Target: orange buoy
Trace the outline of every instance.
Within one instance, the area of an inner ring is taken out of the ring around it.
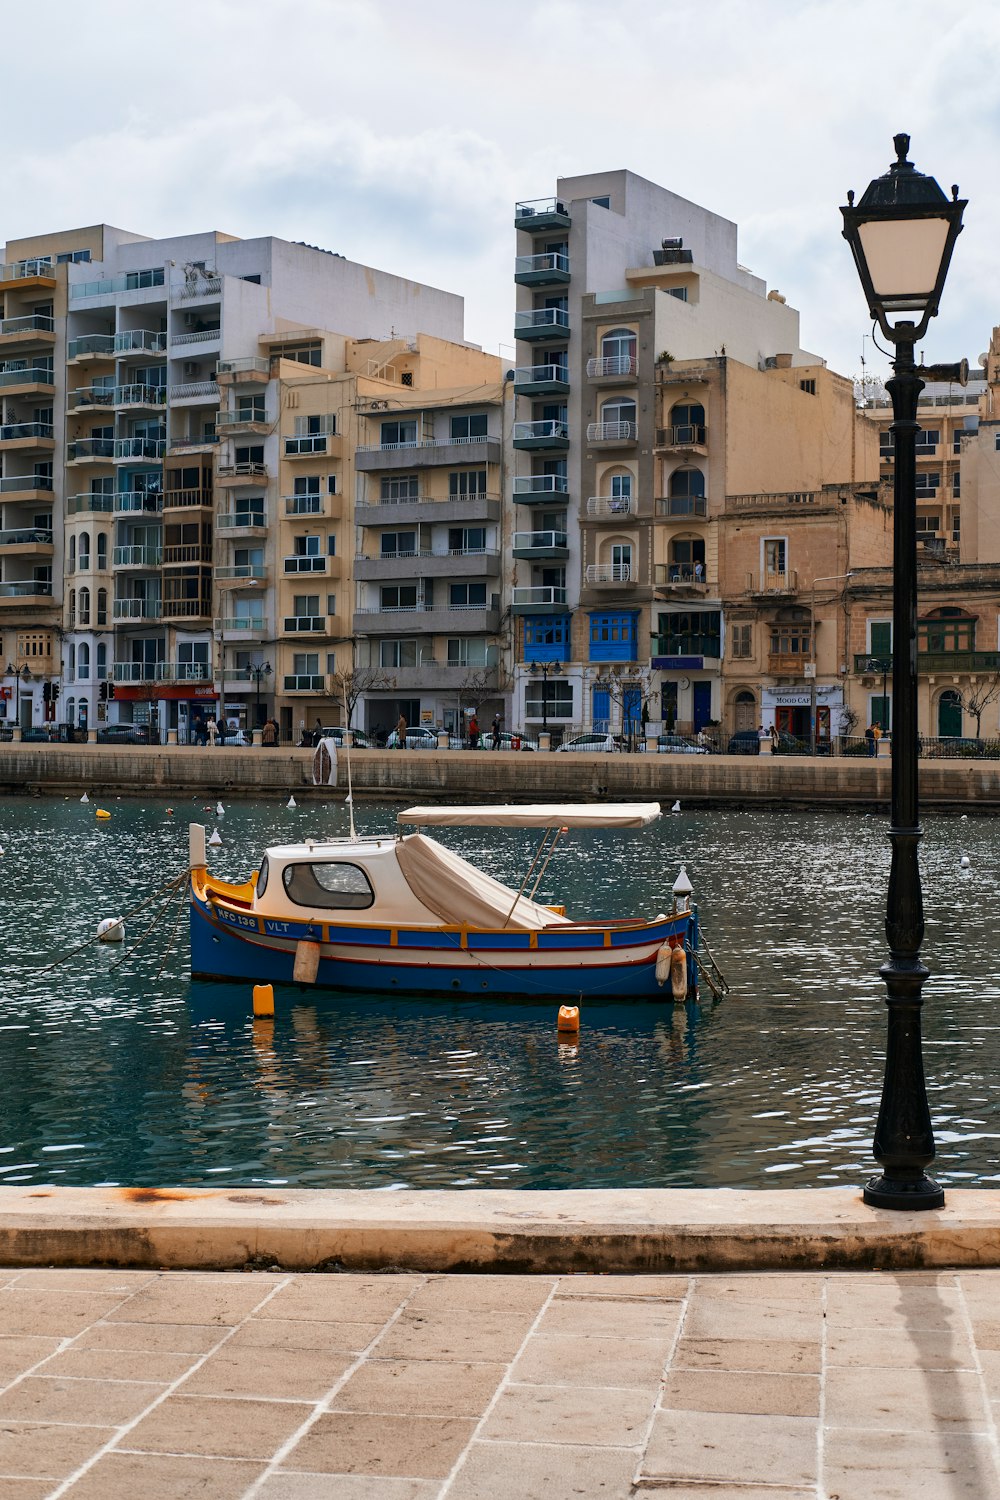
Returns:
[[[562,1032],[578,1033],[580,1028],[580,1014],[579,1007],[563,1005],[559,1009],[557,1019],[557,1031]]]
[[[269,984],[253,986],[253,1016],[258,1017],[274,1017],[274,995],[273,986]]]

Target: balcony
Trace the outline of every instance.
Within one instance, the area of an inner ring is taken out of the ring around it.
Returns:
[[[513,427],[513,445],[515,449],[530,451],[541,450],[555,450],[564,451],[569,448],[569,426],[565,421],[547,419],[525,422],[514,422]]]
[[[656,564],[654,570],[654,585],[660,593],[678,594],[684,596],[709,594],[718,586],[707,579],[703,565],[684,563],[672,563],[670,564]]]
[[[166,405],[166,387],[146,384],[132,384],[114,388],[114,404],[116,408],[135,408],[154,409]]]
[[[119,491],[114,494],[113,512],[117,515],[130,515],[138,513],[152,515],[160,513],[163,507],[163,494],[138,491]]]
[[[355,504],[354,523],[359,526],[396,526],[413,524],[497,522],[500,518],[501,502],[499,495],[478,494],[456,495],[437,499],[412,497],[405,500],[377,500]]]
[[[114,389],[110,387],[95,387],[91,386],[76,389],[69,392],[67,398],[67,406],[70,411],[80,412],[92,409],[104,409],[113,410],[114,404]]]
[[[638,440],[638,423],[629,421],[592,422],[587,425],[587,443],[596,447],[622,447],[635,444]]]
[[[570,337],[570,323],[568,310],[559,308],[542,308],[521,311],[515,313],[514,339],[523,341],[562,340]]]
[[[292,554],[283,558],[283,575],[321,574],[328,580],[340,579],[340,559],[336,557]]]
[[[633,496],[592,496],[587,499],[587,517],[593,521],[620,522],[623,518],[636,513],[637,502]]]
[[[4,369],[0,370],[0,395],[10,396],[33,395],[53,395],[55,387],[53,370],[46,365],[28,365],[26,361],[22,367]]]
[[[20,451],[38,451],[53,452],[55,447],[54,430],[52,423],[36,422],[17,422],[0,425],[0,450],[9,452]]]
[[[515,204],[515,228],[530,232],[569,229],[571,222],[567,206],[554,197],[535,200],[526,200]]]
[[[958,676],[1000,672],[1000,652],[959,650],[955,651],[930,651],[918,649],[917,660],[918,672],[928,675]],[[893,667],[893,657],[876,657],[870,654],[854,655],[854,673],[880,679],[885,663],[890,681]]]
[[[214,573],[215,580],[220,587],[237,587],[244,586],[249,582],[263,582],[267,576],[267,567],[262,564],[239,564],[215,568]]]
[[[9,555],[16,556],[29,554],[50,558],[53,552],[53,533],[51,529],[29,528],[18,528],[7,530],[0,530],[0,555]]]
[[[165,544],[162,549],[162,562],[164,567],[171,567],[210,564],[214,558],[211,544],[199,543]]]
[[[161,568],[163,558],[162,546],[134,545],[132,546],[118,546],[113,549],[113,566],[117,569],[132,568],[148,570]]]
[[[328,433],[286,437],[283,441],[283,454],[286,459],[291,459],[303,457],[340,456],[341,444],[337,433]]]
[[[161,498],[163,510],[198,508],[212,508],[214,503],[212,489],[192,488],[190,489],[168,489],[163,491]]]
[[[116,462],[155,461],[162,460],[167,447],[165,438],[130,437],[114,439],[114,457]]]
[[[258,384],[266,384],[270,377],[270,359],[263,357],[244,357],[236,359],[218,360],[216,374],[219,385]]]
[[[262,462],[244,461],[227,465],[221,465],[217,472],[216,481],[222,488],[237,487],[266,487],[269,477],[266,465]]]
[[[321,674],[293,674],[282,677],[283,691],[287,694],[308,693],[313,694],[326,692],[326,676]]]
[[[703,453],[707,452],[706,429],[703,425],[685,424],[656,429],[655,447],[666,451],[694,452]]]
[[[211,434],[205,434],[195,437],[169,437],[168,442],[168,455],[186,456],[194,454],[213,454],[219,441],[217,435]]]
[[[132,329],[119,332],[113,339],[115,355],[137,353],[158,355],[165,354],[167,345],[167,336],[165,332],[143,329]]]
[[[331,621],[335,618],[325,615],[314,616],[288,616],[283,619],[283,633],[288,634],[311,635],[326,635],[331,634]]]
[[[216,430],[220,438],[240,434],[258,435],[263,436],[268,434],[272,425],[267,419],[263,411],[251,408],[232,411],[219,411],[215,420]]]
[[[113,296],[122,292],[142,290],[165,286],[165,271],[163,266],[129,272],[115,277],[76,283],[69,286],[70,300],[78,300]]]
[[[519,367],[515,369],[514,388],[516,395],[531,396],[562,395],[569,392],[570,386],[568,368],[562,364],[545,364],[537,366]]]
[[[512,549],[514,558],[529,560],[556,559],[566,559],[568,555],[568,539],[565,531],[520,531],[513,534]]]
[[[65,505],[67,517],[79,514],[111,514],[115,497],[110,494],[103,494],[86,492],[66,497]]]
[[[360,472],[425,469],[432,466],[486,464],[499,464],[501,460],[501,440],[491,436],[477,437],[469,439],[454,438],[426,439],[409,443],[362,445],[355,449],[355,469]]]
[[[499,628],[501,615],[499,595],[493,594],[488,604],[453,607],[421,605],[403,608],[383,608],[379,606],[358,609],[353,618],[353,633],[357,635],[386,634],[398,635],[402,631],[424,635],[495,634]]]
[[[175,683],[192,682],[206,682],[212,680],[212,669],[207,663],[189,662],[161,662],[156,664],[156,681]]]
[[[169,343],[171,351],[179,347],[187,348],[194,345],[208,345],[220,343],[221,335],[221,326],[212,327],[169,334]]]
[[[111,438],[84,438],[71,441],[66,444],[66,464],[91,463],[107,463],[113,460],[115,453],[115,440]]]
[[[217,403],[221,397],[219,387],[214,379],[170,385],[167,395],[170,405],[190,405],[206,403]]]
[[[39,603],[50,601],[52,596],[52,581],[27,580],[0,584],[0,607],[14,606],[27,600]]]
[[[49,257],[31,258],[12,263],[0,264],[0,287],[9,283],[15,283],[18,290],[50,290],[56,287],[56,270]]]
[[[604,384],[636,379],[638,371],[638,359],[634,356],[621,355],[615,356],[590,358],[587,362],[586,373],[589,379]]]
[[[158,669],[161,664],[154,662],[115,662],[111,669],[111,676],[115,683],[136,685],[143,684],[151,684],[155,681]]]
[[[55,323],[53,317],[41,314],[31,314],[25,316],[0,319],[0,347],[8,347],[21,344],[55,345]]]
[[[513,479],[511,498],[515,504],[564,504],[568,502],[569,488],[568,476],[543,474],[520,476]]]
[[[217,297],[221,294],[223,283],[221,277],[200,272],[178,289],[177,295],[179,299],[192,299],[210,296]]]
[[[116,598],[113,602],[113,619],[122,622],[137,622],[159,620],[162,614],[162,603],[159,598],[151,599],[132,597],[134,598]]]
[[[330,502],[340,498],[323,493],[282,496],[283,512],[286,517],[302,517],[306,516],[320,518],[330,517],[334,509]]]
[[[529,287],[559,284],[567,284],[570,280],[570,264],[568,255],[557,252],[550,252],[532,255],[515,257],[514,280],[516,284]]]
[[[656,502],[656,514],[659,519],[680,519],[692,517],[705,517],[707,513],[707,496],[672,496],[659,498]]]
[[[457,550],[449,552],[435,553],[427,548],[412,552],[400,552],[372,557],[360,555],[355,557],[353,565],[354,577],[359,580],[412,580],[416,578],[463,578],[479,580],[498,577],[500,572],[500,556],[498,550]]]
[[[161,618],[166,621],[183,620],[189,622],[196,619],[205,621],[212,616],[209,598],[172,598],[168,596],[163,598]],[[183,577],[186,583],[188,575],[166,575],[165,587],[172,592],[172,580],[178,576]]]
[[[538,614],[564,612],[567,606],[567,592],[565,587],[549,586],[533,586],[512,589],[512,610],[514,614],[540,613]]]
[[[785,596],[795,594],[798,590],[797,570],[769,571],[762,574],[747,574],[746,593],[757,596]]]
[[[269,622],[261,615],[234,615],[223,617],[222,622],[222,631],[227,638],[238,638],[259,639],[270,633]]]
[[[217,514],[215,522],[217,530],[220,534],[224,533],[228,537],[252,536],[266,531],[267,525],[266,513],[262,510],[241,510],[239,511],[221,512]]]
[[[116,341],[115,336],[110,334],[90,334],[67,341],[67,362],[97,360],[103,361],[114,358]]]
[[[807,675],[805,670],[807,665],[811,665],[811,658],[801,653],[769,653],[767,660],[767,670],[770,675],[805,679]]]
[[[587,587],[632,586],[638,581],[635,570],[630,564],[604,563],[588,565],[584,572],[584,581]]]

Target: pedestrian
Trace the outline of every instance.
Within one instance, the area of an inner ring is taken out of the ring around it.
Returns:
[[[875,736],[874,724],[870,724],[865,731],[865,738],[867,743],[868,755],[873,758],[877,753],[877,742]]]
[[[399,748],[406,748],[407,722],[404,715],[400,714],[395,730],[397,746]]]
[[[695,580],[698,584],[702,582],[704,573],[704,567],[702,561],[696,561],[694,571]]]
[[[318,747],[324,735],[321,720],[317,717],[312,735],[312,743],[314,747]]]
[[[277,722],[270,718],[265,721],[262,732],[262,745],[274,747],[277,743]]]
[[[873,725],[873,732],[874,746],[873,755],[877,758],[880,746],[879,743],[882,736],[882,729],[880,723],[876,722]]]
[[[218,728],[215,718],[210,715],[206,722],[205,726],[207,739],[209,745],[214,748],[217,742]]]
[[[492,722],[492,747],[494,751],[499,751],[501,744],[501,726],[502,722],[500,714],[496,713]]]
[[[763,749],[763,745],[770,737],[770,732],[762,723],[758,730],[759,751]]]
[[[469,721],[468,730],[470,748],[474,749],[478,748],[479,740],[479,730],[478,721],[474,712]]]

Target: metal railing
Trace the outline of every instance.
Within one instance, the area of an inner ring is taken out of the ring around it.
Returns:
[[[262,478],[267,479],[267,470],[264,462],[254,461],[243,461],[233,464],[220,466],[218,472],[221,478],[253,479]]]
[[[563,332],[570,328],[569,310],[558,308],[544,308],[520,311],[515,313],[515,330],[532,330],[536,329]]]
[[[656,587],[668,587],[675,584],[707,586],[708,582],[703,564],[675,563],[673,564],[655,564],[654,580]]]
[[[144,329],[123,330],[114,336],[114,350],[116,354],[137,352],[157,354],[166,352],[167,335],[163,332]]]
[[[215,425],[220,434],[224,434],[228,430],[259,426],[267,427],[268,419],[264,410],[253,407],[249,407],[234,411],[220,410],[215,419]]]
[[[183,383],[172,385],[168,389],[168,401],[204,397],[219,400],[219,387],[213,378],[208,380]]]
[[[31,258],[11,263],[0,264],[0,282],[14,281],[22,279],[31,279],[40,277],[51,278],[55,277],[55,269],[50,256],[49,257]]]
[[[638,437],[638,424],[630,421],[590,422],[587,427],[587,442],[636,441]]]
[[[586,369],[587,377],[594,378],[637,375],[638,363],[636,356],[622,355],[617,356],[597,357],[588,359]]]
[[[565,587],[549,586],[518,587],[513,590],[512,601],[515,605],[527,606],[566,605],[567,591]]]
[[[561,200],[554,197],[535,200],[518,201],[515,205],[515,218],[528,218],[538,216],[557,214],[568,218],[568,210]]]
[[[585,582],[589,585],[611,583],[629,583],[635,581],[631,564],[608,563],[588,565],[585,570]]]
[[[161,618],[162,608],[162,601],[158,599],[126,598],[113,600],[113,617],[117,620],[153,620]]]
[[[71,300],[100,296],[112,295],[119,292],[143,289],[165,285],[165,267],[154,267],[137,271],[130,272],[111,278],[71,284],[69,290]]]
[[[199,563],[206,564],[211,563],[213,555],[211,544],[193,543],[182,544],[164,544],[162,551],[162,561],[164,566],[175,566],[184,564]]]
[[[186,282],[180,287],[178,295],[182,299],[188,299],[208,295],[218,295],[222,290],[222,277],[200,276],[190,283]]]
[[[162,494],[162,507],[166,509],[197,507],[211,507],[213,503],[213,495],[211,489],[192,488],[188,489],[165,489]]]
[[[798,587],[797,570],[787,570],[785,571],[768,571],[759,575],[751,573],[747,574],[746,592],[756,594],[775,594],[796,592]]]
[[[224,359],[217,362],[216,370],[218,375],[249,373],[259,373],[268,378],[270,371],[270,362],[268,358],[249,356],[232,359]]]
[[[33,314],[24,316],[0,319],[0,336],[13,335],[28,332],[36,332],[55,333],[55,322],[52,316],[40,314]]]
[[[114,439],[114,455],[117,460],[130,459],[158,460],[162,458],[166,450],[166,439],[162,438],[129,437]]]
[[[545,419],[532,421],[521,421],[513,423],[513,440],[515,444],[520,441],[552,440],[560,442],[569,440],[569,423],[559,420]]]
[[[113,563],[115,567],[159,568],[162,563],[162,546],[134,545],[132,546],[116,546],[113,550]]]
[[[570,271],[570,264],[568,255],[560,252],[545,252],[526,256],[519,256],[515,258],[515,275],[522,274],[541,273],[552,271],[568,275]]]
[[[354,451],[362,453],[392,452],[402,450],[423,450],[447,447],[476,445],[500,441],[495,435],[488,433],[469,437],[451,436],[445,438],[417,439],[392,443],[381,443],[369,445],[358,445]]]
[[[633,496],[590,496],[587,501],[587,514],[592,517],[612,519],[629,515],[633,509]]]
[[[127,514],[140,513],[153,514],[161,512],[163,507],[163,496],[159,493],[150,493],[139,491],[117,491],[113,497],[113,510],[115,514]]]
[[[221,327],[215,327],[181,333],[170,333],[169,342],[171,347],[187,345],[204,342],[218,342],[221,337]]]
[[[569,491],[568,477],[563,475],[530,475],[515,477],[512,482],[512,495],[538,493],[554,496],[567,496]]]
[[[317,493],[299,495],[283,496],[284,513],[288,516],[322,516],[326,514],[326,496]]]
[[[681,447],[704,446],[706,442],[706,429],[704,425],[688,424],[682,424],[656,429],[656,447]]]
[[[512,544],[514,550],[532,550],[562,548],[566,548],[568,544],[567,533],[549,530],[540,532],[522,531],[513,533]]]
[[[658,498],[656,502],[656,512],[658,517],[665,518],[676,518],[692,516],[699,516],[703,517],[707,515],[707,497],[703,495],[689,495],[685,496],[671,496]]]

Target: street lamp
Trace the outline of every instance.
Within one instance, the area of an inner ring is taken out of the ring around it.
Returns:
[[[256,690],[255,722],[252,728],[260,727],[260,714],[261,684],[262,678],[269,678],[273,671],[269,662],[260,664],[249,663],[246,670],[248,679],[255,682]]]
[[[816,756],[817,734],[817,657],[815,629],[816,587],[818,583],[849,580],[853,575],[852,570],[844,574],[822,576],[813,580],[811,594],[810,619],[810,742],[810,754]]]
[[[15,726],[20,727],[19,703],[20,699],[20,687],[22,682],[26,685],[31,679],[31,672],[26,662],[19,670],[13,662],[8,661],[6,669],[7,676],[13,676],[15,680],[15,711],[14,722]]]
[[[541,674],[543,678],[543,694],[542,698],[543,718],[543,732],[547,732],[548,692],[548,681],[550,674],[554,677],[561,675],[562,668],[558,662],[544,662],[540,663],[533,661],[529,665],[529,670],[534,674]]]
[[[872,1148],[882,1173],[867,1184],[863,1200],[871,1206],[908,1210],[940,1208],[944,1202],[944,1192],[925,1172],[936,1155],[923,1068],[920,1025],[923,986],[929,973],[919,957],[924,928],[919,865],[917,695],[916,459],[917,403],[923,384],[914,362],[914,346],[936,313],[966,203],[953,186],[950,203],[935,180],[916,171],[906,157],[910,137],[901,133],[893,138],[898,157],[886,174],[872,181],[855,207],[853,192],[843,210],[844,234],[851,248],[872,316],[895,347],[894,375],[887,383],[893,406],[894,530],[893,601],[894,727],[891,784],[891,859],[885,929],[891,955],[880,971],[887,988],[887,1048],[882,1097]],[[930,377],[963,381],[968,366],[934,366]],[[892,323],[897,314],[913,314]]]
[[[893,665],[890,660],[870,658],[866,663],[866,671],[873,674],[881,673],[882,678],[881,713],[881,728],[884,734],[889,734],[892,723],[892,717],[888,710],[887,693],[887,676]]]

